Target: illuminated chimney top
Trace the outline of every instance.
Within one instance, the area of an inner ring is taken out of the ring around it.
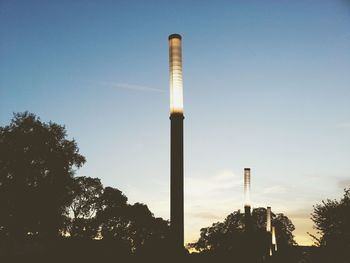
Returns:
[[[266,214],[267,215],[266,222],[266,230],[267,232],[271,232],[271,207],[267,207]]]
[[[182,37],[178,34],[173,34],[169,36],[169,62],[170,84],[170,110],[171,114],[176,113],[183,114],[183,88],[182,65]]]
[[[250,186],[251,176],[251,172],[250,168],[244,168],[244,198],[245,200],[244,205],[245,207],[249,207],[251,206],[250,197]]]
[[[274,248],[275,251],[277,251],[277,247],[276,236],[276,231],[274,226],[272,226],[272,244]]]

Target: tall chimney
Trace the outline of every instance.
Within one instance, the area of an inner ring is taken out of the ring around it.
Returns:
[[[244,168],[244,198],[245,200],[244,205],[245,209],[247,207],[249,207],[249,212],[250,210],[251,205],[250,202],[250,186],[251,176],[251,172],[250,168]]]
[[[274,226],[272,226],[272,246],[274,251],[277,251],[277,247],[276,236],[276,231]]]
[[[250,187],[251,173],[250,168],[244,168],[244,195],[245,203],[244,201],[245,219],[245,229],[247,232],[250,228],[251,222],[251,213],[250,194]]]
[[[182,37],[178,34],[173,34],[168,37],[169,43],[169,62],[170,84],[170,101],[171,141],[171,158],[170,164],[171,182],[171,204],[170,227],[171,236],[173,248],[176,253],[181,253],[184,247],[184,183],[184,168],[183,145],[183,122],[184,118],[183,111],[183,90],[182,67],[182,50],[181,43]]]
[[[266,230],[267,232],[271,232],[271,207],[267,207],[267,209],[266,216],[267,214],[266,223]]]

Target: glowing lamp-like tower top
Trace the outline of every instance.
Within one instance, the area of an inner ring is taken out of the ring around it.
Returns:
[[[250,187],[251,173],[250,168],[244,168],[244,197],[245,201],[244,205],[245,207],[249,207],[251,206],[250,199]]]
[[[170,114],[177,113],[183,114],[183,88],[182,65],[182,37],[178,34],[173,34],[169,36],[169,60],[170,82]]]
[[[271,207],[267,207],[267,211],[265,212],[267,212],[266,225],[266,230],[267,232],[271,232]]]
[[[274,248],[275,251],[277,251],[277,247],[276,236],[276,231],[274,226],[272,226],[272,244]]]

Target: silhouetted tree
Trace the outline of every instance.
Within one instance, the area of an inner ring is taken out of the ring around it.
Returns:
[[[148,249],[154,249],[156,245],[160,245],[162,241],[166,243],[169,232],[169,222],[159,218],[155,218],[154,216],[145,204],[137,203],[128,207],[128,212],[130,223],[130,229],[133,249],[137,252],[137,251]],[[155,250],[152,252],[156,252]]]
[[[45,124],[33,114],[26,112],[15,114],[9,125],[4,127],[0,127],[0,230],[3,235],[19,240],[29,236],[34,236],[42,238],[53,238],[58,236],[65,219],[67,208],[72,200],[70,190],[75,169],[79,167],[85,162],[85,158],[80,154],[75,140],[68,140],[65,127],[51,122]]]
[[[295,227],[291,220],[286,216],[282,213],[277,213],[273,219],[272,222],[276,229],[276,238],[279,245],[279,249],[283,249],[285,247],[291,246],[296,244],[293,233],[292,233],[295,229]]]
[[[72,190],[73,200],[70,206],[70,208],[73,214],[73,218],[93,218],[96,214],[99,209],[100,211],[101,204],[100,200],[103,192],[103,187],[101,183],[100,179],[81,176],[82,177],[75,177],[73,180],[73,185]]]
[[[110,187],[106,187],[103,192],[101,199],[101,207],[97,214],[97,218],[101,225],[101,237],[105,239],[114,239],[116,238],[127,241],[129,234],[127,231],[128,221],[126,217],[127,211],[127,198],[120,190]]]
[[[279,250],[289,246],[296,245],[292,231],[293,232],[295,229],[295,227],[289,218],[282,213],[278,213],[276,214],[272,213],[272,224],[276,230],[276,237],[278,244]],[[266,230],[266,209],[261,207],[253,209],[252,214],[252,221],[254,229],[257,231]]]
[[[315,205],[311,218],[314,223],[320,237],[318,238],[313,236],[317,244],[323,248],[323,259],[332,261],[333,262],[348,262],[350,257],[350,189],[344,189],[344,196],[339,201],[327,199],[320,204]]]
[[[73,237],[85,238],[90,239],[96,238],[98,232],[99,226],[98,222],[96,218],[96,214],[101,208],[101,199],[103,191],[103,187],[101,183],[100,179],[81,176],[73,179],[72,193],[73,200],[69,208],[69,212],[73,215],[69,229],[69,234]]]
[[[81,155],[74,140],[68,140],[65,128],[52,122],[46,123],[41,122],[39,118],[33,114],[26,112],[15,114],[8,126],[0,127],[0,257],[20,262],[33,260],[47,262],[56,259],[59,263],[69,258],[73,261],[82,262],[106,261],[117,258],[125,262],[129,262],[133,254],[141,257],[141,259],[150,258],[154,259],[154,255],[167,255],[167,239],[169,231],[169,222],[160,218],[155,218],[145,204],[137,203],[131,205],[127,203],[127,198],[120,190],[110,187],[103,188],[99,178],[79,177],[74,177],[75,169],[80,167],[85,162],[85,158]]]
[[[132,205],[127,204],[127,198],[117,189],[109,187],[106,187],[101,198],[101,210],[97,212],[97,217],[101,227],[101,237],[106,240],[113,240],[130,247],[131,250],[135,252],[146,245],[150,249],[155,246],[156,243],[167,238],[169,226],[168,222],[160,218],[155,218],[146,205],[139,203]]]
[[[248,234],[245,230],[245,222],[244,213],[241,213],[240,210],[234,212],[227,216],[223,222],[218,222],[209,227],[203,228],[200,231],[200,237],[197,242],[188,244],[189,247],[197,250],[203,253],[210,253],[219,256],[232,255],[232,258],[240,259],[245,258],[253,261],[266,255],[266,246],[267,234],[265,230],[266,228],[266,208],[257,208],[253,209],[251,218],[252,228]],[[287,217],[282,214],[278,214],[276,215],[272,213],[272,224],[276,227],[277,237],[277,242],[280,247],[286,247],[295,244],[292,233],[295,229],[293,224]]]

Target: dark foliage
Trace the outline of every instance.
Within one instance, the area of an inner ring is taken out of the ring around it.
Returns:
[[[264,258],[269,253],[269,244],[271,237],[265,230],[266,228],[266,208],[257,208],[252,211],[251,219],[251,229],[248,231],[245,230],[245,215],[238,210],[227,216],[223,222],[218,222],[209,227],[202,228],[200,232],[200,237],[197,242],[189,244],[188,246],[195,249],[203,254],[211,255],[220,258],[232,258],[248,260],[250,262],[258,262]],[[272,223],[276,229],[277,241],[279,254],[284,254],[289,252],[289,248],[295,244],[292,232],[295,228],[291,221],[287,217],[282,214],[272,214]]]
[[[314,223],[320,237],[320,238],[313,236],[317,244],[320,245],[323,253],[322,256],[324,260],[329,260],[333,262],[349,262],[350,256],[350,189],[345,189],[343,197],[339,201],[335,200],[330,200],[328,199],[320,204],[318,204],[314,207],[314,211],[311,218]]]
[[[278,250],[274,257],[266,257],[269,249],[270,234],[265,231],[266,223],[266,208],[254,209],[249,220],[249,232],[244,227],[248,221],[240,211],[233,212],[222,222],[218,222],[207,228],[202,227],[198,241],[188,246],[200,252],[189,255],[184,249],[183,254],[173,254],[169,240],[169,222],[153,215],[146,205],[141,203],[129,204],[126,196],[119,189],[103,186],[98,178],[82,177],[74,177],[75,170],[85,164],[85,159],[79,152],[76,142],[67,138],[65,127],[51,122],[45,123],[33,114],[27,112],[15,114],[9,125],[0,128],[0,260],[6,262],[199,262],[261,262],[264,258],[265,262],[328,262],[345,263],[350,257],[350,189],[346,190],[344,196],[340,201],[332,200],[324,201],[315,207],[312,218],[321,237],[317,240],[322,248],[296,247],[293,237],[294,225],[284,214],[272,214],[272,222],[276,229]]]
[[[66,208],[70,205],[72,198],[70,191],[73,182],[74,168],[80,167],[85,161],[84,157],[80,155],[75,141],[66,139],[66,131],[64,127],[51,122],[47,124],[42,122],[34,115],[27,112],[14,115],[10,125],[0,128],[0,231],[1,235],[21,240],[27,237],[54,238],[58,236],[65,220]]]
[[[96,218],[97,211],[99,211],[101,206],[101,199],[103,191],[103,186],[98,178],[82,177],[84,176],[74,178],[71,194],[73,196],[73,200],[69,207],[69,211],[73,218],[68,218],[69,222],[65,230],[65,233],[74,238],[87,239],[92,239],[96,237],[98,233],[99,227],[98,222]]]
[[[45,259],[55,260],[68,258],[82,261],[109,259],[115,257],[129,259],[138,255],[142,257],[160,254],[158,249],[162,248],[166,252],[169,222],[159,218],[155,218],[146,205],[138,203],[132,205],[127,203],[127,198],[120,190],[110,187],[104,188],[98,178],[80,177],[74,177],[75,169],[81,167],[86,159],[80,154],[75,141],[67,139],[65,127],[52,123],[44,123],[33,114],[26,112],[14,115],[10,125],[0,128],[0,254],[2,258],[17,259],[22,261]]]

